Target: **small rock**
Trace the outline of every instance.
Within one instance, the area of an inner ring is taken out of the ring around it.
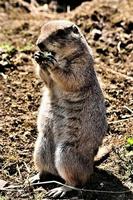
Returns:
[[[3,187],[7,186],[8,182],[1,179],[0,180],[0,189],[5,188]]]
[[[93,28],[92,33],[94,40],[98,40],[101,36],[102,35],[102,31],[101,31],[98,29],[94,29]]]

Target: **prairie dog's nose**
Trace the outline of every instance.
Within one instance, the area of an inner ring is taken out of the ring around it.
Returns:
[[[47,51],[47,48],[45,44],[44,45],[44,41],[41,40],[40,42],[40,38],[36,43],[37,47],[42,51]]]
[[[40,49],[44,49],[44,44],[42,42],[38,42],[37,45]]]

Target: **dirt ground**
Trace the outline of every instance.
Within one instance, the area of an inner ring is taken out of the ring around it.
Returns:
[[[86,185],[85,189],[98,190],[102,192],[95,191],[81,192],[76,191],[65,197],[65,199],[107,200],[133,200],[133,120],[133,29],[133,0],[93,0],[85,3],[70,12],[60,14],[46,9],[46,12],[29,12],[23,7],[13,1],[0,1],[0,2],[0,179],[7,181],[7,185],[22,185],[30,177],[36,174],[34,167],[32,156],[35,142],[37,136],[36,119],[41,96],[41,92],[43,85],[35,73],[35,68],[32,61],[33,54],[36,48],[35,43],[38,36],[42,24],[52,19],[69,19],[76,23],[82,30],[88,42],[92,48],[95,59],[95,68],[104,93],[106,102],[108,123],[109,125],[108,132],[104,140],[105,145],[113,144],[113,148],[108,158],[101,164],[97,167],[91,181]],[[47,184],[45,190],[29,187],[4,190],[0,190],[0,200],[19,199],[44,199],[46,190],[55,186],[54,184]]]

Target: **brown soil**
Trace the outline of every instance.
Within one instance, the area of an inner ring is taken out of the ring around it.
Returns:
[[[85,188],[90,189],[104,191],[120,191],[130,190],[130,192],[117,194],[104,192],[103,193],[93,192],[73,192],[70,196],[66,196],[66,199],[109,200],[129,200],[133,199],[133,146],[127,142],[127,139],[133,137],[133,101],[132,97],[133,91],[133,16],[133,0],[125,0],[121,1],[117,0],[95,0],[84,3],[69,13],[63,13],[59,14],[51,11],[38,13],[34,12],[27,12],[24,8],[11,3],[3,1],[0,4],[0,118],[0,179],[5,180],[12,185],[19,185],[24,183],[28,178],[36,173],[34,167],[32,156],[34,145],[37,135],[36,121],[38,108],[40,102],[42,83],[36,76],[34,72],[34,66],[32,62],[32,56],[35,50],[35,43],[39,33],[41,25],[51,19],[60,19],[65,18],[73,21],[80,27],[93,50],[95,59],[95,68],[106,98],[107,114],[109,125],[108,133],[104,141],[105,145],[113,144],[113,149],[108,158],[96,169],[91,181]],[[45,190],[41,191],[29,187],[22,190],[17,189],[14,191],[1,191],[0,200],[9,199],[44,199]],[[50,184],[45,187],[46,190],[55,186]]]

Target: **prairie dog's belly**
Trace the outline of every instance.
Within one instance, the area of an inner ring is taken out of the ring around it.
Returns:
[[[102,114],[100,110],[99,105],[92,102],[92,99],[89,97],[88,93],[83,95],[75,94],[71,94],[69,97],[69,94],[65,95],[58,93],[54,93],[54,97],[50,95],[50,90],[46,89],[43,95],[43,96],[39,112],[38,121],[38,126],[39,134],[42,133],[46,138],[48,137],[52,137],[53,142],[57,145],[64,142],[71,141],[79,143],[79,146],[82,146],[84,144],[88,146],[88,145],[95,149],[101,142],[102,138],[104,134],[104,128],[102,120]]]
[[[50,94],[49,95],[50,91],[46,88],[44,90],[43,97],[42,97],[40,106],[37,120],[37,125],[39,133],[39,134],[42,133],[40,134],[45,134],[46,130],[47,132],[47,127],[51,128],[50,127],[53,125],[51,124],[52,122],[53,117],[51,105]]]
[[[67,142],[74,141],[78,141],[81,131],[82,124],[81,126],[81,120],[82,104],[78,105],[73,104],[74,105],[69,105],[69,104],[66,100],[62,100],[62,102],[58,102],[58,105],[55,105],[53,109],[53,131],[54,139],[56,144],[60,144],[69,141]],[[73,103],[70,103],[71,104]]]
[[[82,105],[74,105],[70,107],[65,103],[67,102],[51,102],[51,100],[47,98],[46,94],[44,94],[41,105],[39,110],[38,121],[38,128],[39,134],[41,131],[46,138],[49,137],[48,132],[47,134],[48,128],[48,126],[51,131],[51,133],[55,142],[56,143],[66,141],[71,139],[69,138],[73,138],[73,141],[76,136],[76,140],[77,140],[81,127],[81,118],[80,114],[82,111]]]

